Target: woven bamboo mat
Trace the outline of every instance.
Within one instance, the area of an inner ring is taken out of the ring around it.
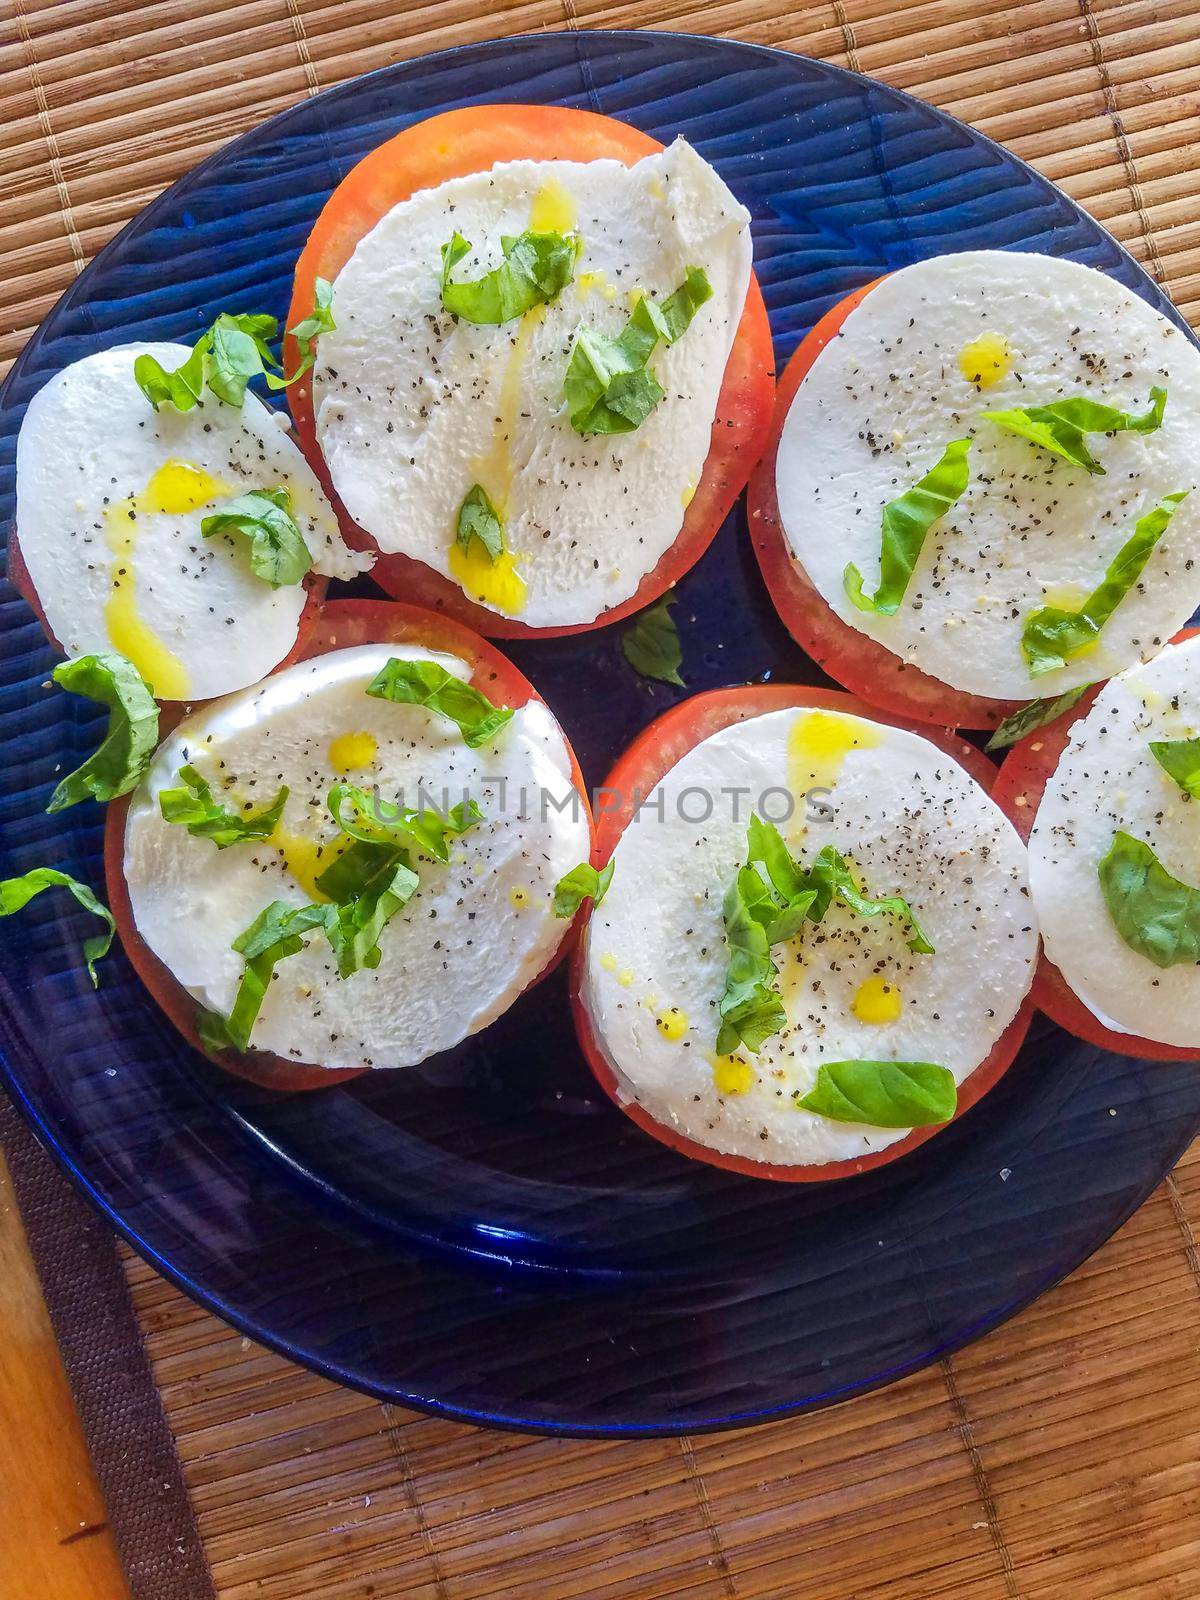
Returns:
[[[822,1416],[737,1434],[646,1443],[581,1443],[492,1435],[399,1412],[290,1367],[208,1316],[130,1256],[126,1268],[222,1600],[366,1600],[492,1597],[791,1597],[825,1600],[1196,1600],[1200,1587],[1200,1261],[1200,1149],[1096,1258],[1008,1327],[929,1372]],[[1200,0],[930,0],[845,0],[788,8],[779,0],[626,0],[430,0],[0,0],[0,371],[88,258],[159,189],[231,137],[301,97],[366,69],[460,42],[546,28],[639,25],[726,34],[847,63],[935,102],[1007,143],[1079,199],[1145,263],[1194,323],[1200,322],[1200,239],[1191,156],[1200,128]]]

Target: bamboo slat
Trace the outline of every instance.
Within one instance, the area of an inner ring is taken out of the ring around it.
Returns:
[[[494,1435],[396,1411],[289,1366],[201,1311],[130,1255],[125,1266],[222,1600],[468,1600],[536,1593],[538,1600],[792,1597],[841,1600],[1195,1600],[1200,1594],[1200,1469],[1192,1419],[1200,1413],[1200,1152],[1194,1153],[1102,1253],[1008,1327],[927,1372],[847,1407],[760,1430],[685,1440],[586,1443]],[[645,26],[715,33],[802,51],[865,71],[935,102],[1009,144],[1090,209],[1143,261],[1193,321],[1200,320],[1200,227],[1192,197],[1192,155],[1200,129],[1200,0],[846,0],[786,7],[777,0],[509,0],[427,0],[0,0],[0,361],[5,367],[84,262],[155,193],[219,145],[302,96],[392,61],[457,43],[552,27]]]

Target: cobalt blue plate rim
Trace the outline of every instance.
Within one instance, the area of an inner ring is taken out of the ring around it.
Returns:
[[[842,1184],[781,1186],[701,1169],[643,1139],[568,1062],[564,983],[552,980],[465,1051],[408,1074],[412,1088],[322,1092],[348,1153],[344,1166],[321,1146],[311,1097],[265,1097],[185,1051],[117,955],[107,1005],[132,1007],[127,1034],[107,1010],[102,1045],[76,1036],[91,993],[67,973],[80,919],[57,908],[44,930],[0,925],[0,1074],[43,1145],[130,1245],[193,1298],[282,1355],[379,1398],[460,1421],[561,1435],[648,1436],[743,1426],[830,1404],[921,1369],[1003,1322],[1080,1264],[1142,1203],[1200,1127],[1200,1096],[1181,1067],[1149,1066],[1093,1050],[1039,1022],[1016,1066],[978,1107],[906,1161]],[[1011,193],[1029,202],[1050,248],[1101,262],[1195,337],[1131,255],[1035,170],[963,123],[848,70],[757,45],[668,32],[595,30],[468,45],[376,70],[296,104],[215,152],[152,202],[86,267],[30,340],[0,392],[1,494],[11,488],[12,436],[26,396],[80,341],[73,314],[86,312],[85,343],[116,340],[104,285],[124,272],[137,289],[140,239],[193,225],[188,211],[254,180],[247,163],[292,140],[295,190],[271,195],[263,211],[284,234],[302,227],[314,146],[336,179],[346,167],[328,141],[374,138],[452,104],[564,99],[631,120],[682,120],[717,165],[733,166],[755,210],[756,256],[781,356],[835,297],[925,250],[929,212],[904,207],[913,178],[953,192],[952,237],[1031,247],[1012,222]],[[710,552],[678,586],[691,692],[760,676],[817,676],[784,634],[758,582],[739,508]],[[559,705],[594,782],[623,741],[682,695],[628,684],[610,628],[576,642],[499,643]],[[96,720],[33,693],[50,653],[7,586],[0,593],[10,640],[0,710],[29,745],[21,778],[46,771],[47,753],[88,748]],[[48,825],[26,793],[0,794],[14,839],[0,843],[0,863],[25,864],[47,836],[94,870],[98,828],[87,816]],[[767,158],[796,150],[813,138],[838,169],[826,195],[797,197]],[[204,288],[215,294],[242,280],[281,293],[277,260],[243,262],[229,242],[216,287],[206,246]],[[204,310],[169,273],[143,299],[176,332]],[[720,100],[719,73],[752,73],[770,129]],[[281,1239],[303,1257],[302,1226],[289,1218],[300,1195],[314,1248],[333,1250],[333,1267],[268,1260]],[[579,660],[613,702],[607,720],[573,693],[565,662]],[[441,1366],[411,1336],[424,1295],[448,1354]],[[517,1081],[516,1108],[505,1122],[508,1068],[538,1039],[548,1056]],[[413,1159],[413,1177],[367,1175],[362,1168],[379,1150]],[[530,1362],[487,1359],[496,1335],[531,1340]],[[902,1329],[893,1336],[860,1302],[868,1287]],[[745,1380],[732,1357],[753,1349],[770,1374]],[[858,121],[822,121],[833,105],[858,107]],[[703,653],[713,620],[727,629],[714,654]],[[192,1191],[196,1173],[212,1175],[217,1195]],[[847,221],[842,189],[867,196]],[[129,1051],[101,1067],[106,1039]],[[230,1240],[204,1255],[205,1229]],[[478,1183],[477,1195],[456,1206],[462,1182]],[[483,62],[493,67],[490,89],[476,88]],[[1074,1213],[1102,1207],[1089,1230]],[[1073,1190],[1064,1215],[1061,1173]],[[951,169],[926,180],[925,163]]]

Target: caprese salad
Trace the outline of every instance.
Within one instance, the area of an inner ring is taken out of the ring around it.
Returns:
[[[778,609],[796,639],[839,682],[890,710],[938,725],[993,728],[1022,702],[1059,697],[1152,657],[1200,604],[1200,510],[1192,442],[1200,425],[1200,351],[1176,326],[1117,281],[1071,261],[1020,252],[978,251],[931,258],[849,294],[802,343],[781,378],[773,439],[752,483],[749,519],[760,563]]]
[[[286,1090],[421,1061],[486,1028],[573,947],[571,985],[580,1043],[603,1088],[643,1129],[688,1155],[747,1173],[796,1181],[842,1177],[896,1158],[953,1120],[994,1084],[1018,1052],[1034,1002],[1087,1040],[1145,1056],[1200,1050],[1200,915],[1190,812],[1200,801],[1200,696],[1189,687],[1200,641],[1167,644],[1200,601],[1200,508],[1191,443],[1200,426],[1200,353],[1175,326],[1110,278],[1061,259],[987,250],[931,259],[852,292],[801,344],[776,392],[745,207],[686,140],[659,143],[613,119],[555,107],[487,106],[427,119],[380,146],[338,184],[299,258],[286,334],[260,313],[221,311],[192,344],[120,345],[73,362],[34,396],[20,433],[10,569],[64,656],[53,685],[107,707],[107,734],[79,768],[57,776],[47,809],[106,803],[106,897],[53,866],[0,882],[0,916],[62,887],[102,923],[83,950],[92,978],[115,933],[156,1000],[188,1040],[228,1069]],[[567,735],[525,676],[481,635],[568,634],[639,614],[621,649],[638,673],[682,685],[671,585],[701,556],[761,456],[749,496],[750,533],[775,607],[806,652],[853,693],[765,683],[686,698],[638,737],[609,774],[597,827]],[[393,600],[329,599],[326,584],[370,572]],[[997,729],[989,748],[1016,745],[1001,771],[952,727]],[[264,396],[285,391],[297,438]]]

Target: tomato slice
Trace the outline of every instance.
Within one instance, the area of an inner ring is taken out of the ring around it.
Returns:
[[[416,644],[453,653],[473,664],[471,683],[495,702],[517,707],[541,698],[521,672],[495,648],[455,621],[390,601],[332,601],[322,608],[297,659],[311,659],[334,650],[365,644]],[[177,1029],[194,1048],[207,1054],[197,1032],[198,1004],[136,931],[123,865],[127,796],[108,805],[105,825],[104,861],[108,899],[124,949],[138,976]],[[365,1069],[330,1069],[253,1050],[242,1056],[211,1057],[220,1067],[263,1087],[289,1092],[320,1088],[362,1076]],[[532,988],[565,958],[583,922],[581,909],[544,968],[525,987]],[[596,865],[595,830],[581,769],[568,741],[572,780],[582,797],[593,840],[592,860]],[[170,731],[182,717],[182,708],[171,708],[164,715],[162,733]]]
[[[1028,841],[1046,787],[1066,749],[1075,723],[1087,714],[1101,690],[1096,685],[1061,719],[1019,742],[1007,753],[991,793],[1023,838]],[[1070,1034],[1100,1048],[1118,1054],[1163,1061],[1196,1060],[1198,1049],[1180,1047],[1106,1028],[1069,986],[1064,976],[1043,950],[1031,993],[1038,1008]],[[1170,642],[1179,643],[1195,635],[1198,630],[1187,627]]]
[[[651,724],[617,761],[598,796],[597,859],[607,862],[633,815],[638,797],[645,797],[688,751],[727,726],[765,713],[796,706],[826,709],[888,722],[921,735],[956,759],[989,793],[998,769],[975,747],[953,733],[895,717],[880,718],[878,709],[842,691],[771,683],[713,691],[680,703]],[[584,998],[585,944],[580,940],[571,959],[571,999],[579,1042],[595,1077],[609,1098],[647,1133],[682,1154],[731,1171],[788,1182],[823,1182],[872,1170],[907,1154],[938,1132],[938,1128],[917,1129],[887,1149],[850,1160],[803,1167],[758,1162],[718,1152],[678,1134],[620,1092],[615,1075],[603,1051]],[[996,1084],[1018,1054],[1034,1011],[1028,996],[987,1057],[959,1087],[956,1120]]]
[[[17,531],[14,524],[10,528],[8,540],[8,577],[13,586],[35,613],[54,649],[63,655],[67,655],[50,628],[20,547]],[[308,594],[298,622],[297,638],[291,650],[273,671],[278,671],[302,658],[306,645],[318,618],[329,581],[323,576],[310,571],[303,581]],[[162,706],[181,706],[185,703],[162,700]]]
[[[994,728],[1017,707],[1018,702],[1002,702],[956,690],[902,660],[874,639],[842,620],[823,598],[789,550],[780,517],[776,492],[776,465],[781,434],[795,394],[823,349],[835,338],[846,319],[880,279],[852,291],[821,318],[798,347],[780,377],[769,441],[748,485],[748,523],[759,566],[776,609],[792,637],[833,678],[874,706],[921,723],[945,727]]]
[[[416,123],[375,149],[352,170],[328,199],[298,260],[288,327],[311,312],[317,276],[333,281],[361,238],[393,207],[416,191],[517,159],[588,161],[607,157],[630,165],[664,147],[657,140],[615,119],[559,106],[492,105],[457,109]],[[629,599],[586,624],[536,629],[474,603],[456,584],[423,563],[401,553],[381,554],[371,574],[383,588],[398,599],[449,615],[492,637],[563,636],[609,625],[647,606],[699,561],[732,508],[767,440],[773,395],[773,358],[769,325],[757,279],[752,276],[718,400],[705,467],[677,538]],[[347,542],[371,550],[375,542],[355,525],[336,496],[316,438],[309,377],[293,383],[287,394],[300,444],[338,510]],[[290,373],[298,362],[295,341],[285,339],[284,360]]]

